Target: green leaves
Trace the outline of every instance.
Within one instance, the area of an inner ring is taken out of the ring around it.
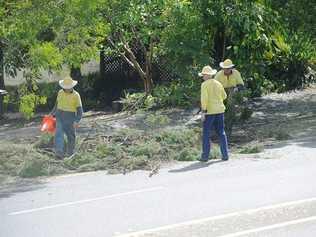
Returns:
[[[33,66],[37,68],[41,68],[57,70],[61,68],[63,61],[63,56],[59,50],[53,43],[49,42],[49,43],[46,42],[41,44],[36,45],[30,50],[30,54],[33,61],[32,62]]]

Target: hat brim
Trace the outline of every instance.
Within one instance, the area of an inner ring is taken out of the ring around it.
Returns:
[[[210,76],[216,75],[217,71],[218,70],[213,69],[215,70],[211,70],[213,71],[209,73],[205,73],[201,72],[197,74],[201,77],[204,75],[212,75]]]
[[[60,87],[62,87],[64,89],[71,89],[77,85],[78,81],[73,81],[71,85],[66,85],[64,84],[64,80],[60,80],[59,83]]]
[[[222,61],[220,64],[219,64],[221,68],[226,69],[233,68],[235,65],[234,64],[226,65],[226,67]]]

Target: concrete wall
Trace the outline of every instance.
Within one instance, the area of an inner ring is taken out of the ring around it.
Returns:
[[[44,71],[44,69],[41,73],[41,79],[46,82],[51,82],[61,80],[64,76],[69,75],[70,71],[67,67],[63,67],[63,69],[59,72],[52,72]],[[81,68],[81,71],[83,75],[87,75],[91,73],[94,73],[99,71],[99,62],[95,61],[90,61],[90,62],[83,64]],[[5,85],[17,85],[25,81],[24,77],[23,76],[23,71],[18,71],[17,76],[15,77],[11,77],[8,75],[6,73],[4,77],[5,81]]]

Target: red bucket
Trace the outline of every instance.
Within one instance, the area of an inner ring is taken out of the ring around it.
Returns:
[[[40,127],[41,132],[45,132],[49,133],[54,134],[56,129],[56,118],[50,115],[45,115],[42,120],[41,127],[41,129]]]

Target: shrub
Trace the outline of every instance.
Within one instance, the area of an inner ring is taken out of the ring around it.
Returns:
[[[183,79],[178,79],[163,85],[159,85],[154,88],[153,92],[153,96],[157,99],[157,103],[159,107],[174,107],[172,106],[181,107],[191,107],[192,105],[196,106],[200,99],[200,86],[202,81],[198,80],[194,75],[189,74],[183,77]]]
[[[156,140],[164,145],[173,146],[178,146],[183,147],[188,146],[195,146],[199,144],[199,140],[198,135],[194,130],[190,129],[183,128],[182,130],[178,129],[171,129],[162,131],[161,133],[156,135]]]
[[[193,161],[198,159],[200,155],[200,151],[195,148],[191,147],[193,148],[184,148],[176,158],[179,161]]]
[[[49,148],[53,147],[54,143],[54,135],[46,133],[42,134],[39,138],[38,141],[35,142],[34,147],[37,148]]]
[[[252,144],[248,145],[241,150],[240,153],[243,154],[251,154],[260,153],[264,150],[264,146],[261,144]]]
[[[170,121],[169,117],[165,115],[163,115],[159,112],[155,112],[154,114],[150,114],[145,120],[145,124],[150,127],[153,128],[158,128],[167,125]]]
[[[161,149],[161,145],[159,143],[152,141],[148,141],[146,142],[138,144],[135,144],[129,147],[127,151],[128,151],[129,155],[133,157],[147,157],[148,159],[152,158],[157,154],[159,153]]]
[[[276,34],[273,40],[276,46],[276,52],[270,52],[271,55],[267,64],[267,69],[265,73],[265,76],[270,79],[273,83],[277,92],[282,92],[293,89],[302,88],[307,85],[315,81],[315,75],[307,78],[308,70],[308,66],[310,61],[315,58],[316,52],[313,41],[306,35],[301,33],[285,32],[284,37],[278,34]]]
[[[48,158],[43,156],[39,154],[36,155],[30,159],[25,160],[18,174],[19,174],[20,177],[27,178],[35,177],[40,176],[44,176],[49,174],[48,171],[48,166],[49,166],[48,162]]]
[[[123,98],[120,100],[123,105],[123,110],[133,111],[142,110],[150,110],[156,107],[157,105],[157,99],[151,95],[147,95],[144,93],[135,93],[129,94],[131,93],[126,93],[124,98]]]
[[[19,110],[23,115],[26,119],[30,119],[34,116],[35,110],[38,105],[41,105],[46,104],[46,97],[36,95],[36,94],[33,93],[22,96],[20,99],[20,105]]]

